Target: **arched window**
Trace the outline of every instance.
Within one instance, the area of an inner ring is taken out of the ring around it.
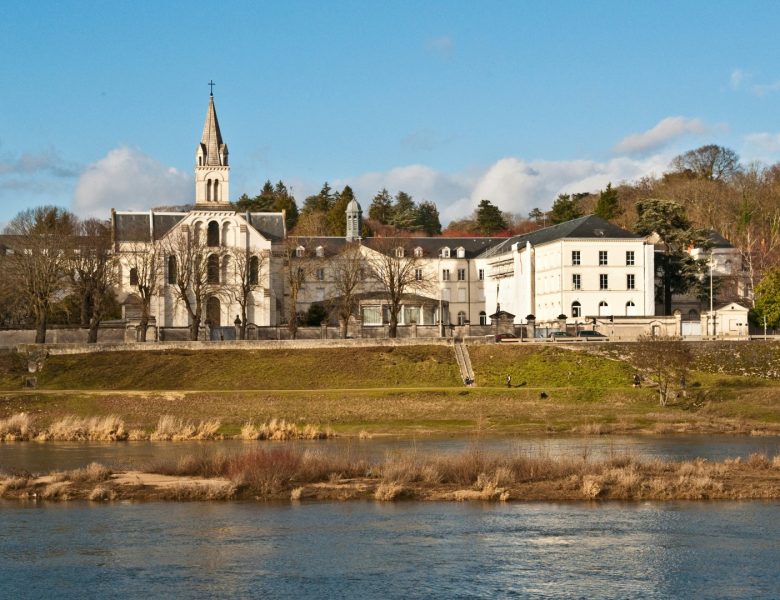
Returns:
[[[206,183],[206,200],[211,202],[212,198],[212,180],[208,179]]]
[[[207,282],[210,284],[219,284],[219,275],[220,268],[218,255],[214,254],[210,254],[208,258],[207,263]]]
[[[251,256],[249,263],[249,285],[257,285],[259,280],[259,260],[257,256]]]
[[[450,248],[448,247],[443,247],[440,252],[440,256],[444,258],[449,258],[450,256]]]
[[[404,248],[402,247],[397,247],[395,250],[395,256],[398,258],[403,258],[404,256]]]
[[[487,316],[485,311],[480,311],[479,316],[479,324],[482,325],[487,325]]]
[[[217,221],[212,220],[208,223],[207,236],[207,245],[210,247],[214,247],[219,246],[220,237],[219,232],[219,225]]]
[[[137,286],[139,282],[138,273],[137,268],[131,268],[129,274],[129,282],[131,286]]]
[[[607,302],[603,300],[599,302],[598,308],[598,312],[599,316],[610,316],[611,314],[608,303]]]
[[[230,245],[229,237],[231,233],[231,226],[229,222],[224,222],[222,230],[222,246],[226,247]]]
[[[732,261],[729,259],[725,261],[724,265],[724,269],[727,274],[730,274],[732,271]]]
[[[581,303],[578,301],[574,301],[571,306],[571,313],[573,318],[580,317],[582,316],[582,310]]]
[[[698,320],[700,315],[699,314],[695,309],[691,309],[688,314],[688,318],[691,320]]]
[[[420,247],[416,247],[414,250],[414,256],[418,258],[422,257],[423,255],[423,249]]]
[[[637,314],[636,311],[636,306],[634,302],[629,300],[626,304],[626,313],[625,311],[626,316],[634,316]]]
[[[456,251],[456,256],[459,258],[464,258],[465,256],[465,250],[463,247],[459,247]]]
[[[457,317],[457,322],[459,326],[461,326],[465,325],[466,321],[466,313],[463,311],[459,311]]]
[[[177,270],[177,263],[175,255],[169,255],[167,263],[168,271],[167,276],[168,284],[176,284],[178,275]]]
[[[220,193],[221,191],[219,187],[219,180],[215,179],[213,183],[213,201],[218,202],[220,201]]]
[[[230,283],[229,273],[230,274],[230,256],[224,256],[222,262],[222,268],[221,281],[224,283]]]
[[[305,248],[302,246],[298,246],[296,249],[295,253],[297,258],[303,258],[305,254]]]

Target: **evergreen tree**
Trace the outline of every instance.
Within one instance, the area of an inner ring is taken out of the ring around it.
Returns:
[[[387,189],[384,188],[375,195],[369,208],[368,214],[369,218],[383,224],[388,224],[392,217],[393,210],[392,199]]]
[[[298,218],[298,211],[297,204],[294,197],[290,194],[287,187],[281,180],[274,187],[268,179],[264,184],[260,192],[257,196],[250,198],[247,194],[243,194],[233,205],[236,211],[241,212],[278,212],[285,211],[285,220],[288,231],[294,227]]]
[[[326,181],[320,191],[317,195],[310,196],[305,199],[302,213],[320,212],[327,213],[330,209],[334,201],[334,196],[331,188]]]
[[[528,219],[533,221],[538,224],[544,223],[545,219],[545,213],[538,208],[533,208],[528,215]]]
[[[420,227],[428,236],[435,236],[440,235],[442,230],[440,220],[438,209],[434,203],[429,201],[423,201],[418,205],[417,210],[416,226]]]
[[[390,223],[398,229],[403,230],[410,231],[414,229],[417,215],[417,209],[412,196],[400,190],[396,195],[392,213],[392,218]]]
[[[759,283],[755,286],[755,306],[754,310],[755,320],[757,324],[762,326],[766,317],[767,326],[774,328],[780,326],[780,268],[774,267],[767,272]]]
[[[601,192],[595,208],[595,214],[606,220],[611,220],[619,216],[622,214],[622,210],[619,204],[618,192],[608,182],[606,189]]]
[[[582,214],[579,208],[579,199],[576,195],[573,197],[568,194],[560,194],[554,202],[550,212],[550,219],[553,224],[561,223],[581,217]]]
[[[355,197],[352,188],[348,185],[344,187],[341,193],[336,194],[335,199],[327,213],[327,221],[328,235],[337,236],[342,236],[346,235],[346,209],[348,205]]]
[[[638,218],[634,230],[641,235],[650,235],[654,233],[659,237],[659,242],[663,247],[663,253],[656,253],[655,266],[660,275],[656,293],[657,300],[663,304],[665,315],[671,314],[672,295],[677,294],[685,294],[696,287],[707,267],[706,260],[696,260],[688,253],[688,249],[694,247],[706,249],[709,245],[707,233],[703,230],[694,228],[683,207],[675,202],[666,200],[645,200],[637,203]]]
[[[482,199],[476,211],[476,231],[484,235],[491,235],[507,228],[506,220],[499,208],[494,205],[487,199]]]

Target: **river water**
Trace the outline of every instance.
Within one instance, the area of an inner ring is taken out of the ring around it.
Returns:
[[[186,503],[45,503],[0,501],[0,598],[225,597],[436,598],[779,598],[780,590],[780,502],[738,502],[422,503],[418,502],[276,503],[236,502]],[[488,450],[550,455],[573,454],[595,457],[620,454],[681,460],[700,456],[714,461],[757,452],[780,453],[777,438],[689,436],[611,436],[536,438],[377,438],[365,441],[343,439],[296,443],[298,447],[379,459],[387,452],[413,450],[423,453],[452,453],[476,444]],[[39,472],[81,466],[95,459],[106,464],[137,466],[158,458],[219,449],[234,451],[272,444],[268,442],[140,443],[100,444],[0,443],[0,467]]]
[[[149,503],[106,505],[0,503],[0,598],[222,597],[343,598],[777,598],[780,593],[780,505],[776,502],[562,503],[489,504],[348,502],[344,503],[261,504],[237,503]]]
[[[404,437],[378,437],[367,441],[353,438],[297,442],[239,441],[235,440],[216,442],[163,442],[47,443],[25,442],[0,444],[0,469],[17,469],[37,473],[82,467],[94,461],[118,468],[142,467],[152,461],[218,450],[237,452],[259,447],[264,448],[283,446],[312,450],[380,461],[388,452],[415,451],[424,454],[447,454],[460,452],[475,445],[488,451],[552,456],[567,455],[586,456],[593,458],[629,454],[638,458],[657,458],[669,460],[687,460],[699,457],[714,461],[737,457],[745,457],[754,452],[763,452],[770,456],[780,453],[780,437],[681,435],[677,436],[556,436],[446,437],[442,436]]]

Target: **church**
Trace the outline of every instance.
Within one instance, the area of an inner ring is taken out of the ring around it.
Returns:
[[[599,319],[656,315],[654,247],[648,240],[592,215],[511,238],[479,238],[417,237],[398,239],[391,248],[388,238],[362,238],[362,209],[355,199],[346,208],[346,236],[295,237],[286,230],[284,212],[237,212],[230,203],[229,153],[219,125],[214,99],[210,94],[201,138],[195,149],[195,203],[188,212],[112,210],[111,221],[114,247],[120,258],[119,297],[127,323],[142,322],[144,313],[153,338],[184,339],[194,326],[202,339],[231,339],[241,324],[241,335],[281,326],[319,304],[324,315],[338,295],[339,262],[347,247],[357,246],[366,264],[348,334],[380,338],[389,320],[387,291],[372,273],[371,265],[379,254],[389,254],[414,265],[414,277],[405,288],[397,319],[400,327],[414,326],[415,335],[443,335],[459,326],[474,335],[489,334],[490,315],[500,310],[519,324],[533,320],[538,325],[561,327]]]

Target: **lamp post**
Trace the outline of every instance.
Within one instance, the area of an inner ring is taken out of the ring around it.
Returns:
[[[709,270],[709,283],[710,291],[709,295],[710,307],[710,317],[711,315],[713,329],[712,334],[714,337],[716,334],[715,321],[715,317],[713,311],[713,253],[711,249],[710,253]]]

